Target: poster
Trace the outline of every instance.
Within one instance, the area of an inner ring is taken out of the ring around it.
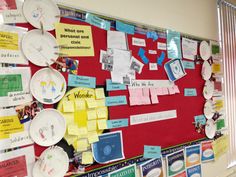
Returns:
[[[198,166],[194,166],[192,167],[187,169],[187,177],[202,177],[202,174],[201,165],[196,165]]]
[[[153,159],[146,162],[140,165],[140,173],[141,177],[163,177],[164,175],[163,169],[162,158],[156,158],[158,159]]]
[[[173,59],[182,59],[181,47],[180,42],[180,33],[175,31],[169,30],[167,30],[167,48],[168,58]]]
[[[184,150],[180,150],[180,151],[175,152],[166,156],[167,168],[167,175],[171,177],[176,175],[185,170],[185,163]]]
[[[212,143],[214,141],[203,141],[205,142],[201,142],[201,149],[202,147],[201,153],[202,151],[201,157],[201,161],[204,162],[213,161],[215,159],[214,154]]]
[[[195,145],[191,146],[185,147],[185,155],[186,153],[185,159],[186,167],[188,167],[200,164],[201,160],[201,146],[199,145]]]
[[[91,26],[79,25],[73,25],[61,23],[58,23],[54,26],[56,26],[56,38],[58,43],[61,47],[60,48],[60,52],[65,56],[75,57],[76,56],[94,56],[94,50]]]
[[[120,169],[112,172],[110,173],[108,173],[108,177],[136,177],[136,164],[132,164],[134,165],[130,165],[126,167]]]

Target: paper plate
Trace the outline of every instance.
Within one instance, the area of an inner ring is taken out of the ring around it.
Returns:
[[[47,149],[40,155],[40,159],[36,162],[33,168],[33,176],[36,177],[61,177],[65,175],[68,170],[69,164],[69,159],[67,154],[62,148],[55,146],[56,147],[51,147]]]
[[[22,49],[24,54],[29,61],[38,66],[47,66],[48,64],[50,65],[54,63],[52,60],[53,59],[54,61],[57,60],[59,51],[59,49],[57,46],[56,48],[57,44],[55,37],[51,34],[45,31],[43,35],[42,32],[43,31],[36,29],[28,32],[24,37],[22,41]]]
[[[200,52],[200,55],[203,60],[208,60],[210,58],[211,54],[210,46],[206,41],[202,41],[200,44],[200,50],[199,48]]]
[[[55,29],[54,23],[56,23],[60,21],[60,11],[57,5],[51,0],[25,0],[23,6],[23,13],[26,19],[30,24],[36,28],[41,29],[41,25],[40,23],[41,21],[43,25],[43,29],[47,31],[50,31]]]
[[[216,126],[215,121],[212,119],[208,119],[210,120],[207,120],[205,128],[205,132],[206,136],[210,139],[213,139],[215,135],[217,129]]]
[[[66,91],[66,82],[62,74],[56,70],[49,68],[43,68],[35,73],[32,78],[30,84],[30,89],[33,96],[40,102],[44,104],[53,104],[59,101],[64,95]]]
[[[209,80],[208,79],[205,83],[203,90],[203,95],[205,99],[210,100],[208,99],[212,98],[214,91],[214,82]]]
[[[54,145],[60,141],[63,137],[66,131],[66,124],[65,119],[60,112],[54,109],[44,109],[36,115],[36,116],[32,121],[30,127],[30,135],[33,141],[41,146],[50,146]]]
[[[205,80],[209,80],[211,78],[212,72],[212,68],[208,61],[204,61],[203,65],[202,66],[201,74],[203,79]]]
[[[214,106],[212,101],[211,100],[207,100],[205,103],[204,108],[204,114],[207,119],[211,119],[213,116],[215,112],[214,110]]]

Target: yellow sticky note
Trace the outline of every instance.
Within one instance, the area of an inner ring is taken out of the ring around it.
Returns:
[[[1,31],[0,34],[0,49],[15,50],[19,50],[18,41],[18,33],[5,32]]]
[[[98,99],[100,100],[96,100],[97,104],[97,107],[104,107],[105,105],[105,99]]]
[[[69,135],[79,135],[79,129],[77,125],[75,124],[69,124],[67,127],[67,131]]]
[[[93,159],[92,152],[90,151],[86,151],[88,152],[83,152],[82,155],[82,164],[92,164],[93,163]]]
[[[104,89],[105,88],[96,88],[95,91],[96,99],[104,99],[105,98]]]
[[[75,122],[77,123],[78,127],[83,127],[87,125],[86,123],[87,121],[87,111],[85,110],[78,110],[76,111],[75,112]]]
[[[87,127],[88,131],[96,131],[97,129],[97,125],[96,120],[89,120],[91,121],[87,121]]]
[[[79,131],[78,136],[80,138],[86,138],[88,133],[87,127],[80,127],[78,131]]]
[[[214,107],[216,111],[220,111],[223,107],[223,100],[215,100]]]
[[[229,137],[228,135],[225,135],[217,139],[213,142],[213,149],[215,157],[215,159],[217,159],[221,156],[228,151]]]
[[[70,112],[74,112],[74,102],[72,101],[64,101],[63,104],[63,112],[67,113]]]
[[[87,99],[86,100],[88,108],[92,109],[90,108],[96,108],[97,107],[97,103],[95,99],[91,98]]]
[[[212,66],[212,72],[215,73],[220,73],[221,71],[221,64],[219,63],[213,63]]]
[[[75,123],[74,122],[74,113],[62,113],[64,118],[66,119],[66,123],[67,125]]]
[[[81,99],[79,100],[75,100],[75,109],[78,110],[85,110],[86,108],[85,100]]]
[[[108,116],[107,107],[99,107],[101,108],[97,108],[96,111],[98,119],[103,118],[107,118]]]
[[[86,151],[88,147],[89,143],[88,145],[88,140],[86,139],[79,139],[77,143],[77,151],[81,152],[82,151]]]
[[[99,131],[100,130],[108,129],[107,128],[107,120],[105,119],[101,119],[97,121]]]
[[[18,119],[17,115],[12,115],[14,116],[8,116],[0,117],[0,139],[2,139],[9,138],[10,134],[24,131],[24,125],[20,123],[19,118]]]
[[[92,120],[97,119],[97,115],[96,110],[88,110],[87,113],[87,118],[88,120]]]
[[[76,137],[78,136],[70,135],[66,134],[64,137],[65,141],[66,140],[69,145],[74,144],[75,140],[76,142],[78,138]]]
[[[64,47],[60,49],[60,52],[66,55],[67,56],[94,56],[93,38],[92,37],[91,26],[85,25],[73,25],[61,23],[57,23],[55,24],[56,32],[56,38],[59,45],[67,46],[64,49]]]
[[[88,138],[89,144],[91,144],[99,141],[98,135],[96,131],[92,131],[94,132],[88,132]]]

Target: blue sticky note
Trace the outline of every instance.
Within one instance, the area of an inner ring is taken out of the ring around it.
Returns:
[[[182,63],[183,61],[183,65],[185,69],[195,69],[195,63],[192,61],[184,61],[183,59]]]
[[[161,156],[161,147],[159,146],[150,146],[144,145],[144,153],[143,157],[146,158],[160,158]]]
[[[165,58],[165,52],[162,51],[161,55],[160,56],[157,60],[157,64],[160,66],[162,66],[162,64]]]
[[[120,21],[116,21],[116,30],[124,32],[128,34],[134,34],[135,30],[135,27],[133,25],[129,25],[121,22]]]
[[[107,79],[106,82],[106,90],[109,91],[122,90],[126,90],[127,89],[125,84],[114,83],[109,79]]]
[[[199,123],[203,125],[207,124],[206,123],[206,117],[203,115],[197,115],[199,116],[194,116],[195,123]]]
[[[96,79],[95,77],[81,76],[77,75],[69,74],[68,79],[68,86],[76,87],[80,87],[95,88],[96,86]]]
[[[144,56],[145,52],[146,51],[142,48],[140,48],[138,54],[140,57],[143,56]]]
[[[127,127],[128,125],[128,119],[118,119],[114,120],[107,120],[107,128],[110,129],[114,128]]]
[[[96,16],[89,13],[86,13],[85,21],[90,24],[98,27],[102,29],[109,30],[110,30],[110,26],[111,26],[109,21],[107,21]]]
[[[127,103],[127,101],[126,96],[112,96],[110,97],[106,97],[105,101],[105,105],[108,106],[113,106],[122,105],[126,105]]]
[[[184,96],[197,96],[197,92],[195,88],[185,88],[184,91]]]

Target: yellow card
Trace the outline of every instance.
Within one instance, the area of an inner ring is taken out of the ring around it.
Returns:
[[[105,88],[96,88],[95,91],[96,99],[104,99],[105,98],[104,89]]]
[[[67,113],[70,112],[74,112],[74,102],[72,101],[64,101],[63,104],[63,112]]]
[[[98,135],[96,131],[92,131],[94,132],[89,132],[88,134],[88,138],[89,144],[91,144],[99,141]]]
[[[215,100],[215,105],[214,103],[215,107],[214,107],[216,111],[220,111],[223,107],[223,100]]]
[[[96,108],[97,106],[97,101],[95,99],[91,98],[87,99],[86,98],[87,105],[89,109]]]
[[[92,120],[97,119],[97,115],[96,110],[88,110],[87,113],[87,118],[88,120]]]
[[[16,33],[6,32],[0,31],[0,49],[15,50],[19,50],[18,41],[18,34]]]
[[[103,118],[107,118],[108,116],[107,107],[99,107],[101,108],[97,108],[96,111],[98,119]]]
[[[219,63],[213,63],[212,66],[212,72],[215,73],[220,73],[221,71],[221,64]]]
[[[97,125],[96,120],[89,120],[91,121],[87,121],[87,127],[88,131],[96,131],[97,129]]]
[[[6,116],[0,117],[0,139],[10,138],[10,134],[24,131],[24,125],[20,123],[19,118],[18,119],[17,115],[14,115],[10,116]]]
[[[80,153],[82,151],[86,151],[88,147],[89,146],[88,141],[87,139],[79,139],[77,143],[77,149]]]
[[[229,137],[228,135],[225,135],[217,139],[213,142],[213,149],[216,160],[217,159],[221,156],[228,151]]]
[[[77,125],[75,124],[69,124],[67,127],[67,131],[69,135],[79,135],[79,129]]]
[[[108,129],[107,128],[107,120],[105,119],[101,119],[97,121],[99,131],[100,130]]]
[[[67,56],[94,56],[93,38],[92,37],[91,26],[81,25],[73,25],[61,23],[57,23],[56,25],[55,23],[56,33],[56,38],[59,45],[65,46],[67,46],[60,49],[60,52],[66,55]]]
[[[97,107],[105,107],[105,99],[98,99],[100,100],[96,100],[97,104]]]
[[[93,163],[93,159],[92,152],[90,151],[86,151],[88,152],[83,152],[82,155],[82,164],[92,164]]]
[[[85,100],[81,99],[82,100],[75,100],[75,109],[78,110],[85,110],[86,108]]]

